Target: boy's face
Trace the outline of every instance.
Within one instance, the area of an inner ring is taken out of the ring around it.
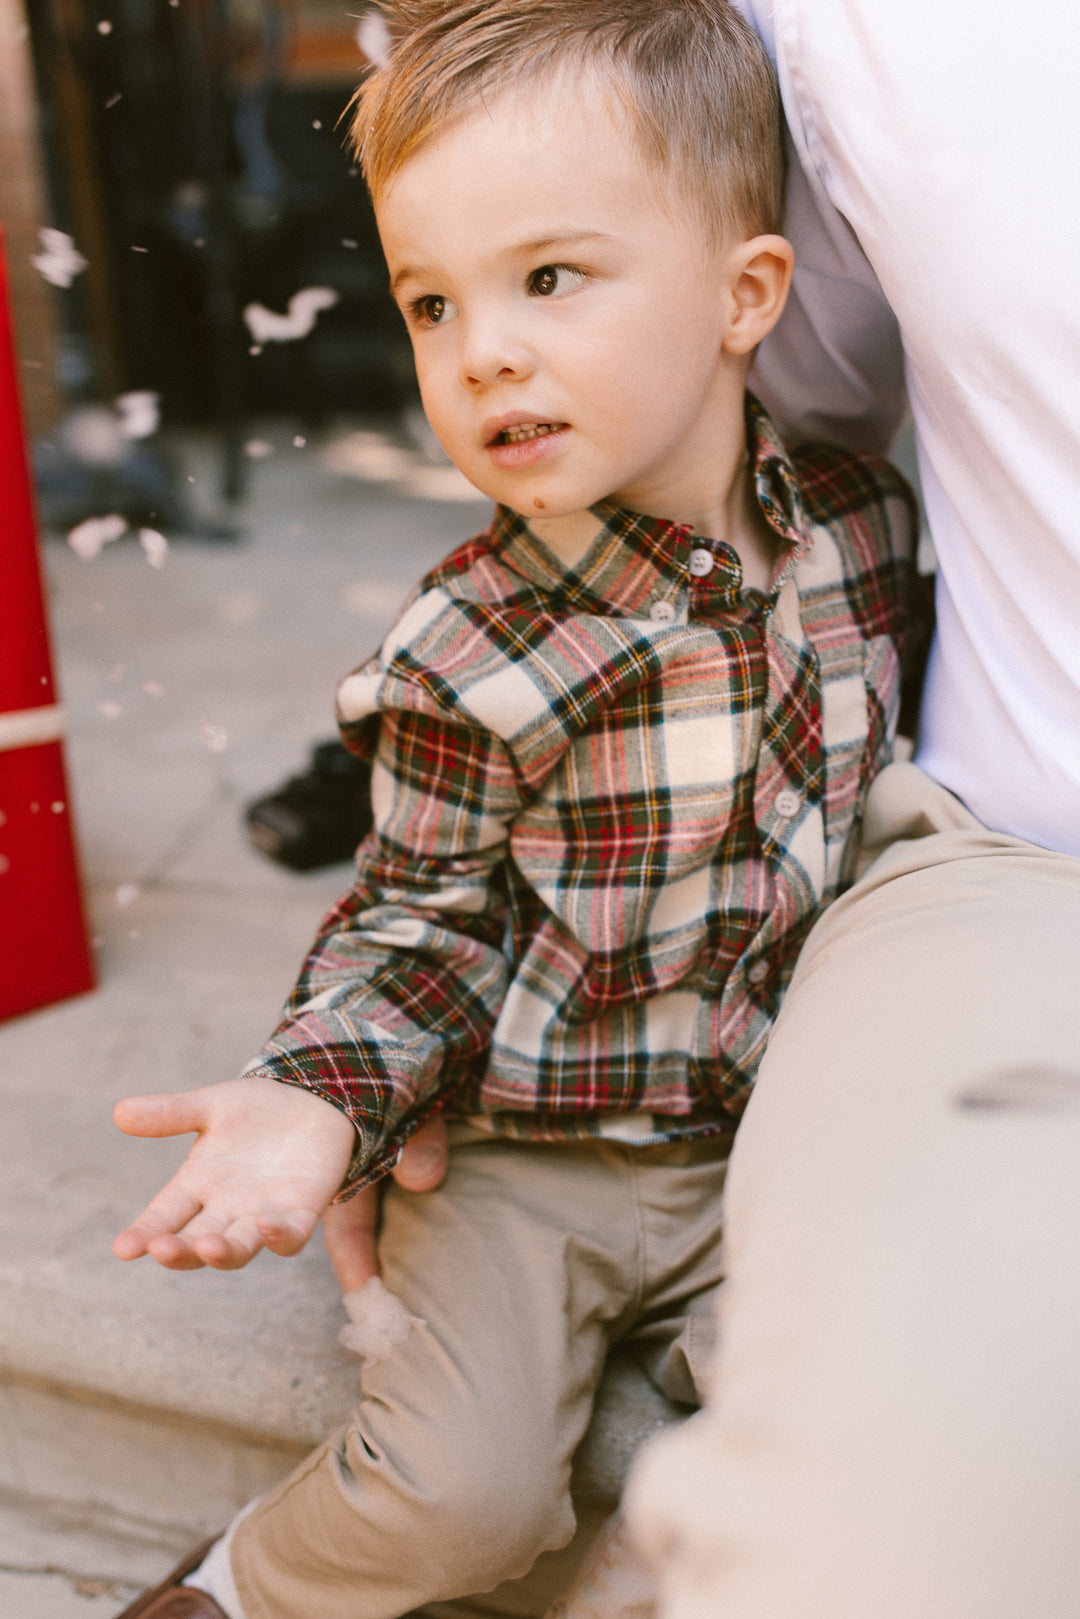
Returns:
[[[675,198],[668,213],[656,198],[659,181],[588,77],[506,95],[451,125],[409,159],[378,201],[377,216],[396,298],[410,327],[424,406],[435,431],[455,464],[482,492],[527,516],[561,517],[606,500],[659,516],[678,517],[717,460],[718,437],[741,428],[745,360],[724,349],[732,271],[724,248],[712,248]]]

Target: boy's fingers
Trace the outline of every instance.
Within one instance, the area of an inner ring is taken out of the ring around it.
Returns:
[[[205,1106],[201,1089],[189,1092],[175,1093],[127,1098],[116,1104],[113,1113],[114,1124],[125,1134],[146,1137],[163,1137],[201,1130],[205,1123]]]
[[[162,1237],[176,1233],[198,1214],[202,1206],[200,1199],[180,1186],[170,1185],[164,1188],[131,1225],[119,1234],[113,1245],[113,1252],[119,1259],[128,1260],[140,1257],[151,1250],[151,1243]]]
[[[413,1191],[427,1191],[436,1189],[445,1178],[448,1161],[448,1144],[445,1122],[441,1116],[436,1116],[420,1128],[405,1145],[401,1160],[392,1173],[396,1183],[405,1189]]]
[[[231,1270],[241,1268],[249,1262],[263,1245],[256,1223],[246,1220],[237,1220],[228,1225],[223,1231],[199,1233],[191,1238],[191,1247],[202,1263],[218,1270]]]
[[[276,1211],[259,1216],[256,1221],[257,1231],[263,1245],[279,1256],[291,1256],[301,1251],[311,1236],[318,1219],[316,1211],[296,1209],[286,1214]]]
[[[324,1241],[338,1281],[343,1293],[353,1292],[379,1273],[376,1245],[376,1229],[378,1214],[378,1190],[372,1186],[361,1191],[345,1203],[330,1206],[323,1213]]]
[[[202,1268],[204,1263],[192,1249],[189,1243],[174,1233],[161,1233],[150,1240],[146,1247],[146,1253],[164,1268],[176,1271],[187,1271]]]

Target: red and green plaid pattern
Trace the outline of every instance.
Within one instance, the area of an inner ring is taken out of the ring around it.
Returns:
[[[751,400],[747,418],[759,503],[787,549],[774,594],[742,593],[736,553],[663,520],[597,507],[597,536],[578,566],[566,570],[520,516],[500,508],[489,531],[464,545],[425,579],[376,656],[341,684],[338,711],[347,742],[374,755],[375,829],[358,851],[358,879],[325,919],[279,1027],[249,1071],[307,1087],[346,1111],[361,1135],[351,1184],[383,1174],[414,1127],[436,1108],[486,1116],[495,1131],[551,1138],[594,1134],[635,1114],[634,1140],[704,1135],[728,1126],[743,1107],[800,944],[818,914],[848,880],[862,796],[892,746],[915,523],[910,491],[886,463],[817,447],[787,458],[765,414]],[[691,572],[691,552],[711,551],[712,571]]]

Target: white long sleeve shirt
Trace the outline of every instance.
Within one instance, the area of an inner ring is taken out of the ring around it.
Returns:
[[[989,0],[735,0],[762,36],[777,64],[794,153],[787,226],[800,263],[789,309],[762,351],[753,386],[787,432],[867,449],[884,447],[910,399],[926,508],[939,565],[937,633],[925,693],[917,761],[990,826],[1080,855],[1080,93],[1080,7],[1075,0],[1033,0],[1023,9]]]

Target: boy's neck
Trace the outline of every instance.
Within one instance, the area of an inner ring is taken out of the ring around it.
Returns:
[[[755,588],[767,593],[775,571],[780,539],[766,520],[756,496],[754,475],[741,410],[737,428],[718,434],[706,466],[699,466],[681,486],[662,491],[651,491],[647,501],[631,502],[621,493],[611,496],[611,503],[683,526],[704,538],[729,544],[742,562],[743,589]],[[554,517],[526,516],[530,527],[568,569],[581,561],[598,533],[598,521],[592,509]]]

